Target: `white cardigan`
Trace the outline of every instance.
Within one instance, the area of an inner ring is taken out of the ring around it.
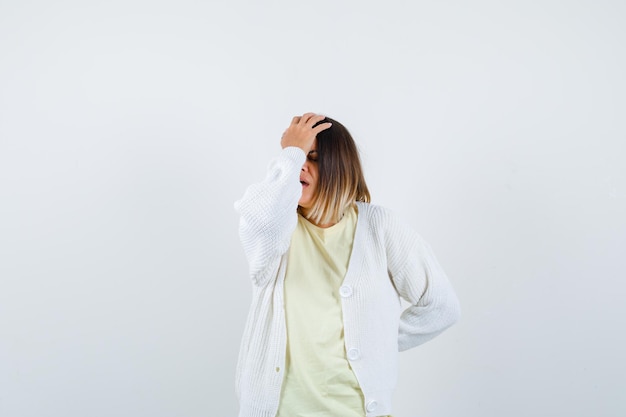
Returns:
[[[346,353],[364,395],[367,417],[391,414],[391,400],[397,377],[397,352],[412,348],[433,338],[458,320],[460,312],[458,300],[449,282],[427,243],[385,208],[365,203],[358,203],[358,217],[352,252],[347,273],[340,289],[343,317]],[[249,265],[253,285],[252,302],[243,336],[236,375],[237,394],[240,402],[240,417],[275,417],[278,407],[284,370],[287,337],[283,301],[283,285],[291,236],[297,224],[297,204],[301,195],[300,172],[307,156],[299,147],[286,147],[270,165],[265,180],[248,188],[242,199],[234,204],[240,215],[240,236]],[[400,296],[412,305],[401,312]]]

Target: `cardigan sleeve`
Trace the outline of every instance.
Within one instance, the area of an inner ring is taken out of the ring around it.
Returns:
[[[399,326],[398,343],[399,352],[419,345],[433,338],[455,323],[460,318],[460,305],[457,297],[445,273],[436,258],[430,246],[416,233],[391,214],[387,212],[386,245],[389,275],[399,295],[411,305],[401,313]]]
[[[297,223],[297,207],[302,191],[299,179],[300,172],[306,156],[300,148],[294,147],[287,147],[282,150],[279,156],[270,163],[265,179],[261,182],[249,186],[241,199],[235,202],[235,209],[240,214],[239,231],[240,239],[249,264],[250,277],[256,285],[263,285],[270,277],[270,273],[280,261],[280,257],[288,250],[291,237]]]

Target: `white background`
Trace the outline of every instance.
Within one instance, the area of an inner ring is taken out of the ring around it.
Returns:
[[[0,417],[141,417],[236,416],[234,377],[237,353],[250,297],[247,267],[237,236],[238,219],[232,205],[248,184],[263,178],[268,161],[278,153],[280,136],[293,116],[308,111],[322,112],[346,124],[358,141],[374,202],[394,209],[429,241],[456,289],[463,307],[463,320],[437,339],[400,356],[402,369],[395,397],[395,417],[624,416],[626,412],[625,309],[626,283],[626,4],[622,1],[316,1],[86,1],[0,0]]]

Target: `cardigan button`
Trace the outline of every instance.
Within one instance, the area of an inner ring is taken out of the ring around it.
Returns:
[[[347,355],[348,359],[352,361],[356,360],[360,358],[360,353],[359,349],[356,348],[352,348],[348,350]]]
[[[343,285],[342,287],[341,285],[339,292],[341,296],[345,298],[351,296],[353,292],[351,287],[347,285]]]
[[[378,405],[377,401],[373,400],[371,401],[369,401],[366,406],[366,411],[368,412],[372,412],[376,409]]]

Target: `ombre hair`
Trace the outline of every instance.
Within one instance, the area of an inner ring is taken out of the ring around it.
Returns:
[[[370,194],[364,178],[358,149],[349,131],[340,123],[327,117],[314,126],[328,122],[332,123],[331,127],[317,134],[317,160],[319,174],[316,193],[311,207],[307,212],[307,218],[317,224],[337,223],[343,216],[344,212],[358,201],[365,202],[370,202]]]

